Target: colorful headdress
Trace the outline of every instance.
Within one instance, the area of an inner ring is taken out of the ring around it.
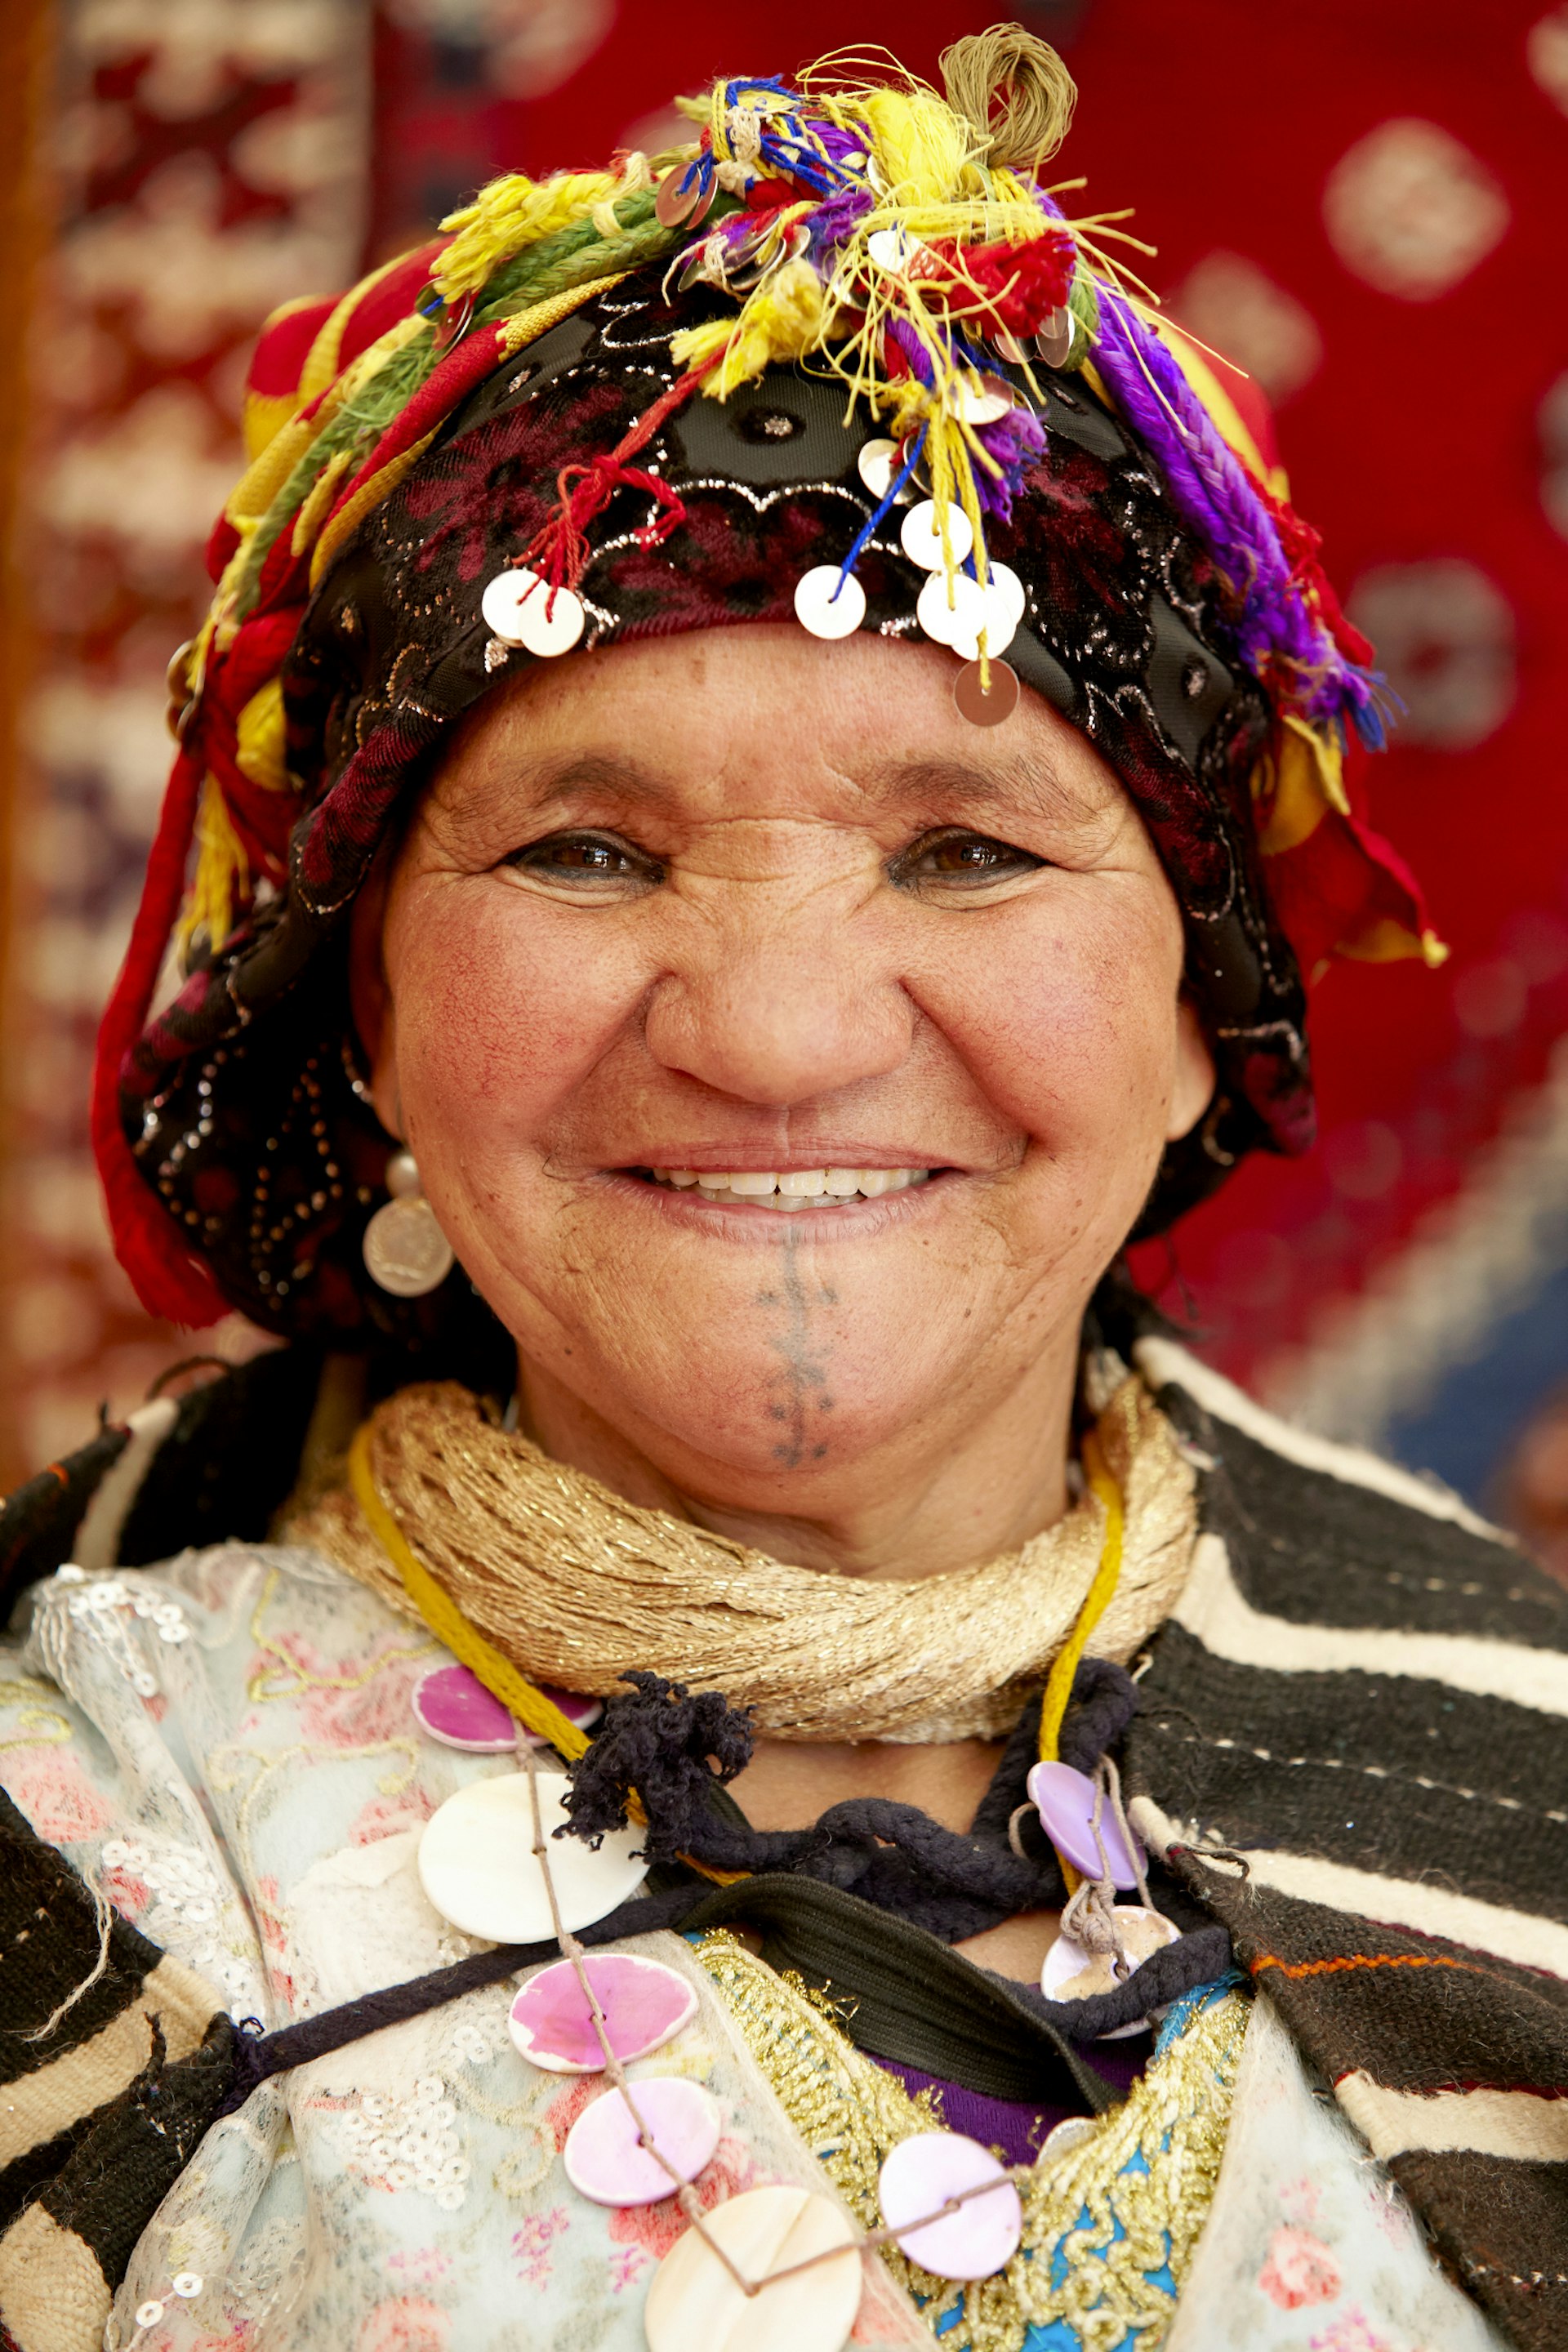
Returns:
[[[1124,780],[1158,845],[1187,919],[1189,981],[1215,1046],[1221,1087],[1201,1133],[1169,1157],[1147,1223],[1167,1223],[1254,1145],[1295,1151],[1311,1137],[1300,983],[1331,956],[1436,955],[1411,877],[1353,804],[1350,752],[1383,736],[1370,649],[1350,626],[1217,367],[1165,327],[1103,247],[1112,224],[1068,219],[1040,175],[1069,121],[1073,88],[1052,51],[1010,26],[956,45],[942,59],[946,93],[828,61],[800,81],[727,79],[702,102],[700,134],[675,152],[542,182],[503,178],[445,226],[449,236],[375,273],[337,304],[297,304],[268,323],[253,370],[246,422],[253,460],[213,535],[213,609],[170,673],[180,746],[127,964],[102,1032],[94,1127],[120,1255],[150,1307],[198,1322],[234,1304],[282,1329],[428,1328],[430,1313],[365,1298],[357,1239],[384,1191],[388,1140],[369,1108],[346,1003],[342,919],[401,799],[454,719],[523,662],[653,632],[795,616],[817,635],[920,634],[952,649],[958,708],[981,724],[1005,718],[1024,681],[1085,729]],[[157,977],[177,933],[189,977],[143,1034]]]

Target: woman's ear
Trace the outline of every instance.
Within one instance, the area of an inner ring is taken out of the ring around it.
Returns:
[[[384,852],[376,858],[356,898],[351,918],[349,971],[351,1014],[369,1074],[372,1097],[376,1113],[389,1136],[402,1138],[402,1107],[396,1077],[395,1007],[385,968],[382,940],[393,864]]]
[[[1175,1074],[1166,1135],[1167,1141],[1174,1141],[1188,1134],[1202,1117],[1213,1097],[1217,1078],[1212,1055],[1194,1006],[1184,992],[1178,1001]]]

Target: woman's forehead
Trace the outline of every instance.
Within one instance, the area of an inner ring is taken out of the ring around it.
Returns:
[[[1126,800],[1117,778],[1084,737],[1029,691],[1004,728],[978,730],[954,711],[946,668],[924,648],[870,636],[825,646],[793,630],[762,626],[624,645],[538,671],[475,712],[434,780],[433,803],[446,813],[495,799],[535,807],[589,800],[658,815],[700,807],[717,813],[795,784],[807,796],[844,801],[871,817],[911,804],[1023,805],[1042,816],[1092,815]]]

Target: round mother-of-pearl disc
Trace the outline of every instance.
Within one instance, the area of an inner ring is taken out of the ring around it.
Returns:
[[[909,2258],[937,2276],[957,2281],[973,2281],[994,2275],[1016,2252],[1022,2234],[1022,2203],[1001,2162],[978,2142],[961,2135],[941,2131],[915,2135],[897,2144],[884,2163],[879,2178],[879,2197],[884,2223],[894,2231],[897,2244]],[[949,2199],[974,2191],[952,2212],[930,2221]]]
[[[584,2109],[570,2130],[563,2150],[563,2165],[572,2185],[594,2203],[616,2208],[648,2205],[672,2194],[678,2183],[694,2180],[713,2157],[721,2134],[721,2114],[716,2101],[703,2086],[681,2076],[646,2078],[630,2086],[630,2096],[618,2087],[606,2091]]]
[[[584,1956],[581,1964],[598,2003],[613,2053],[627,2063],[662,2046],[687,2023],[697,2009],[697,1991],[685,1979],[662,1963],[633,1954],[601,1952]],[[600,2072],[605,2061],[575,1962],[565,1958],[539,1969],[518,1992],[509,2014],[509,2030],[520,2053],[542,2070],[562,2074]]]
[[[510,567],[489,581],[481,600],[481,615],[494,635],[509,646],[521,647],[542,658],[555,657],[572,650],[582,637],[586,620],[585,608],[573,589],[552,586],[538,573],[526,568]]]
[[[534,1832],[527,1772],[474,1782],[446,1801],[425,1827],[418,1852],[418,1871],[425,1892],[436,1910],[462,1932],[499,1943],[533,1943],[552,1937],[554,1928],[543,1870],[531,1851]],[[647,1861],[636,1849],[646,1832],[636,1825],[607,1832],[596,1852],[577,1839],[552,1834],[568,1820],[562,1801],[567,1786],[565,1775],[540,1770],[537,1777],[540,1816],[563,1927],[572,1931],[594,1924],[631,1896],[647,1873]]]
[[[1016,633],[1018,616],[1013,613],[1011,597],[991,582],[981,591],[978,613],[972,608],[965,615],[966,625],[956,627],[948,642],[965,662],[978,658],[979,638],[982,626],[986,633],[988,656],[994,661],[1005,654]]]
[[[745,2191],[711,2209],[703,2218],[704,2229],[757,2292],[746,2294],[695,2228],[688,2228],[661,2263],[648,2291],[643,2315],[647,2352],[841,2352],[854,2326],[862,2290],[861,2260],[849,2220],[837,2204],[803,2188],[777,2185]],[[817,2255],[828,2257],[802,2271],[792,2266]]]
[[[966,573],[957,572],[950,577],[934,571],[924,583],[916,604],[916,619],[925,636],[950,647],[972,636],[987,618],[987,599],[978,583]]]
[[[840,566],[830,564],[812,568],[797,581],[794,598],[796,618],[812,635],[829,640],[846,637],[858,628],[865,616],[866,600],[863,588],[853,574],[842,574]]]
[[[1016,405],[1016,396],[1010,387],[994,374],[959,381],[956,404],[960,417],[973,427],[999,421]]]
[[[511,1752],[517,1745],[518,1727],[509,1711],[466,1666],[452,1664],[427,1672],[415,1687],[411,1703],[416,1718],[427,1735],[440,1743],[464,1752],[492,1753]]]
[[[1108,1801],[1100,1802],[1097,1841],[1095,1829],[1096,1789],[1089,1777],[1063,1762],[1041,1760],[1031,1769],[1026,1780],[1027,1794],[1039,1810],[1042,1823],[1056,1850],[1081,1874],[1097,1881],[1104,1872],[1118,1889],[1130,1889],[1137,1885],[1138,1869]],[[1144,1861],[1142,1846],[1138,1847],[1137,1864]]]
[[[1079,2000],[1108,1993],[1118,1985],[1111,1955],[1096,1954],[1066,1935],[1058,1935],[1047,1950],[1041,1969],[1040,1988],[1048,2000]],[[1177,1927],[1157,1911],[1137,1905],[1114,1906],[1114,1919],[1128,1955],[1135,1967],[1180,1936]],[[1147,2030],[1152,2018],[1144,2017],[1106,2032],[1100,2039],[1121,2039]]]
[[[935,572],[944,566],[944,550],[935,501],[927,498],[909,509],[900,526],[900,544],[907,558],[924,570]],[[948,546],[953,564],[961,564],[968,558],[973,544],[973,529],[963,509],[950,500],[947,507]]]
[[[876,437],[864,443],[858,453],[857,465],[861,481],[879,501],[887,497],[894,479],[901,469],[903,458],[900,444],[892,438]]]

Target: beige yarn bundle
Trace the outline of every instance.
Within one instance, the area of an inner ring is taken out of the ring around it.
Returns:
[[[972,1567],[910,1581],[863,1580],[789,1565],[659,1510],[637,1507],[494,1424],[473,1394],[452,1383],[409,1387],[378,1407],[371,1421],[371,1456],[379,1490],[415,1552],[472,1623],[531,1679],[605,1696],[628,1667],[645,1668],[753,1708],[759,1733],[790,1740],[938,1742],[1005,1733],[1070,1633],[1100,1559],[1105,1515],[1091,1493],[1018,1550]],[[1117,1591],[1089,1643],[1092,1653],[1126,1662],[1170,1612],[1188,1571],[1195,1529],[1194,1482],[1170,1428],[1135,1377],[1118,1386],[1099,1423],[1104,1456],[1123,1494],[1124,1559]],[[405,1612],[416,1615],[398,1575],[346,1487],[331,1492],[284,1529],[287,1539],[320,1549]]]

